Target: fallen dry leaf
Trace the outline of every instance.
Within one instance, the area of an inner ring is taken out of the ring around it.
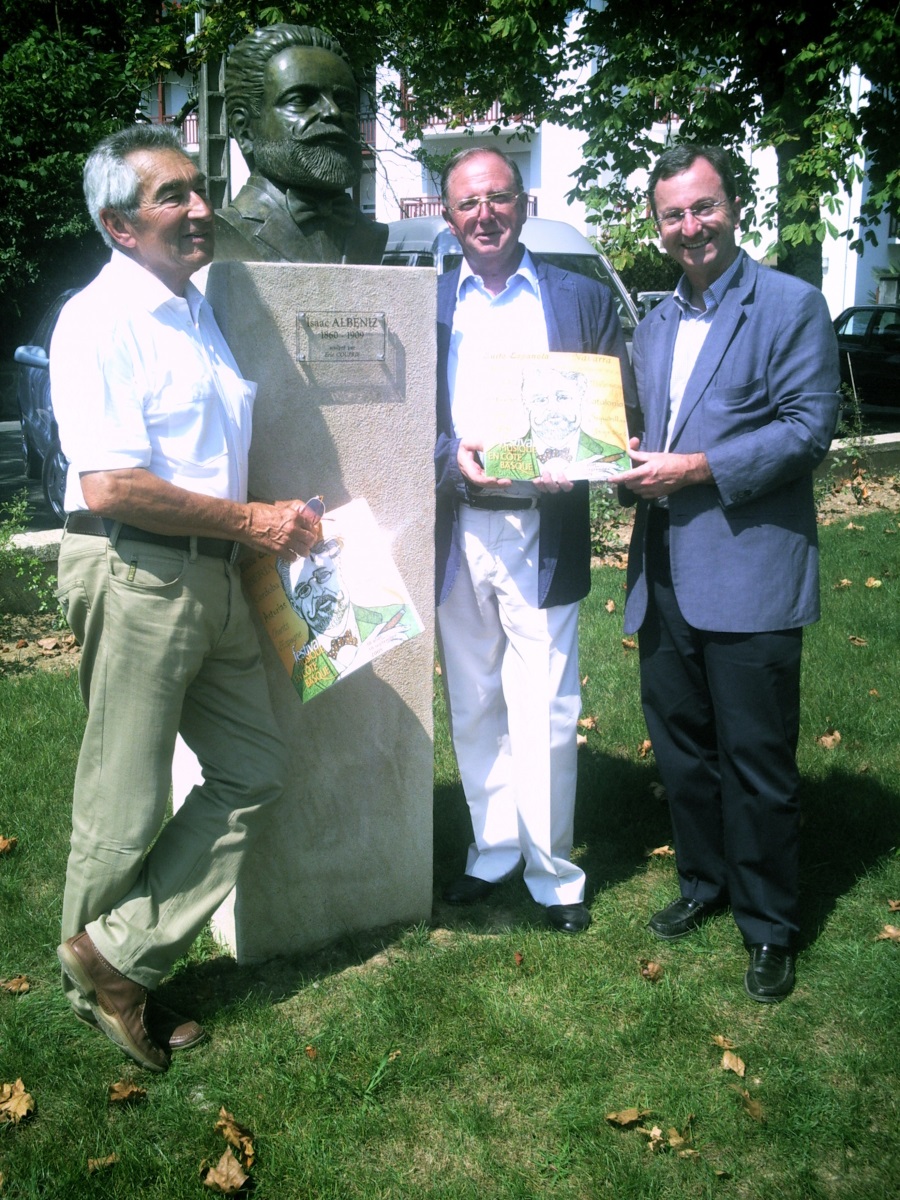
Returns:
[[[14,849],[17,844],[17,837],[7,838],[0,834],[0,854],[9,853]]]
[[[865,526],[854,524],[853,522],[849,522],[845,527],[846,529],[853,530],[864,530]]]
[[[596,716],[589,716],[584,718],[579,719],[577,723],[579,727],[589,730],[595,730],[598,726],[598,722]]]
[[[841,741],[841,734],[836,730],[831,727],[829,727],[824,734],[816,738],[817,743],[826,749],[834,749]]]
[[[139,1102],[145,1099],[147,1095],[147,1090],[130,1080],[122,1080],[110,1085],[108,1091],[108,1103],[113,1104],[126,1104]]]
[[[889,899],[887,903],[890,912],[900,912],[900,900]]]
[[[656,983],[663,977],[664,973],[663,967],[658,963],[652,961],[642,957],[639,961],[640,975],[651,983]]]
[[[658,1153],[666,1148],[667,1144],[660,1126],[654,1126],[650,1131],[639,1126],[636,1131],[648,1139],[647,1148],[650,1153]]]
[[[873,688],[869,690],[868,695],[874,698],[880,698],[880,694],[879,694],[878,690]]]
[[[611,599],[606,601],[605,607],[606,611],[611,614],[615,612],[616,608],[615,602]]]
[[[900,928],[892,925],[885,925],[881,933],[877,935],[875,940],[882,940],[900,943]]]
[[[524,956],[520,951],[516,951],[514,955],[514,961],[517,966],[521,966],[524,961]]]
[[[730,1070],[742,1078],[745,1076],[746,1067],[744,1061],[738,1056],[734,1054],[729,1050],[726,1050],[721,1061],[721,1068],[724,1070]]]
[[[753,1119],[761,1123],[765,1122],[765,1116],[760,1102],[752,1098],[747,1090],[739,1087],[738,1085],[731,1085],[741,1098],[743,1108]]]
[[[252,1167],[255,1156],[252,1140],[253,1135],[250,1130],[240,1125],[235,1119],[233,1115],[222,1107],[220,1111],[220,1119],[217,1123],[215,1128],[222,1133],[228,1143],[239,1151],[242,1165],[248,1170]]]
[[[644,1117],[650,1114],[650,1110],[641,1110],[636,1107],[632,1107],[618,1112],[613,1112],[606,1114],[605,1120],[609,1123],[624,1128],[630,1128],[637,1125],[642,1121]]]
[[[855,635],[851,635],[847,638],[851,645],[858,647],[865,647],[869,645],[866,639]]]
[[[435,669],[434,673],[438,676],[442,676],[442,669],[440,663],[435,663]]]
[[[15,647],[17,650],[26,648],[29,644],[27,639],[20,639],[16,642]]]
[[[852,581],[848,579],[842,578],[835,584],[833,590],[840,590],[848,588],[852,586]]]
[[[35,1104],[32,1096],[25,1091],[21,1077],[14,1084],[4,1083],[0,1085],[0,1123],[17,1124],[28,1117],[34,1112]]]
[[[249,1178],[230,1149],[226,1149],[216,1166],[207,1170],[203,1180],[205,1185],[220,1194],[231,1196],[235,1195],[247,1185]]]
[[[644,739],[640,744],[638,752],[641,759],[646,758],[648,754],[652,751],[652,742],[648,739]]]
[[[668,857],[675,857],[675,853],[672,847],[667,844],[651,850],[646,853],[646,857],[659,857],[663,858]]]
[[[622,644],[623,648],[627,651],[636,649],[637,643],[633,638],[622,638]]]
[[[880,588],[882,585],[882,581],[873,577],[869,577],[865,582],[865,586],[868,588]]]
[[[46,637],[38,640],[37,644],[43,651],[52,651],[58,649],[60,645],[59,639],[55,637]]]
[[[118,1162],[118,1154],[112,1153],[102,1158],[88,1158],[87,1163],[88,1173],[92,1174],[100,1170],[106,1169]]]
[[[305,1048],[305,1053],[307,1057],[310,1061],[315,1061],[317,1057],[317,1049],[311,1045],[307,1045]]]
[[[589,675],[586,675],[582,678],[581,683],[581,688],[585,687],[589,679]]]
[[[8,980],[0,980],[0,989],[4,990],[13,994],[22,994],[30,991],[30,984],[25,975],[20,975]]]
[[[730,1039],[722,1035],[714,1035],[712,1039],[713,1043],[725,1050],[731,1050],[735,1048],[735,1043]]]

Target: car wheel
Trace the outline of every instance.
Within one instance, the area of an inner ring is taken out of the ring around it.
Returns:
[[[21,445],[23,465],[23,473],[28,480],[36,480],[42,478],[42,460],[34,444],[25,429],[20,412],[21,434]]]
[[[65,523],[66,513],[64,505],[66,481],[68,462],[61,449],[58,439],[53,439],[43,464],[42,482],[45,500],[61,524]]]

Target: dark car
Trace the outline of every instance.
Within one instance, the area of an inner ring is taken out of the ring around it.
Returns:
[[[856,393],[863,408],[868,410],[885,409],[895,413],[900,406],[900,305],[870,305],[852,307],[841,313],[834,323],[840,354],[841,381]]]
[[[77,293],[76,289],[63,292],[48,309],[37,328],[30,344],[17,347],[14,357],[19,367],[17,386],[17,401],[22,433],[23,468],[28,479],[41,479],[46,501],[61,523],[65,521],[64,496],[68,463],[60,447],[58,431],[52,408],[48,354],[51,337],[61,309],[68,299]]]

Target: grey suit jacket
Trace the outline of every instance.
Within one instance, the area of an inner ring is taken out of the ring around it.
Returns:
[[[669,449],[679,453],[705,452],[715,483],[688,487],[670,496],[670,553],[674,591],[685,620],[697,629],[745,633],[801,627],[819,616],[816,522],[811,472],[828,450],[837,420],[839,376],[836,339],[823,296],[809,284],[758,265],[742,252],[742,263],[715,316],[685,392]],[[635,332],[633,360],[644,427],[643,450],[664,450],[669,403],[669,380],[680,311],[671,297],[650,313]],[[647,610],[646,561],[647,503],[639,500],[629,559],[625,631],[639,630]]]

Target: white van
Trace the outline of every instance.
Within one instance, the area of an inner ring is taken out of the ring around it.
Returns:
[[[525,222],[520,239],[526,247],[554,265],[600,281],[609,287],[614,297],[626,340],[630,342],[639,317],[632,299],[609,261],[578,231],[564,222],[532,217]],[[381,265],[435,267],[440,274],[453,269],[462,259],[461,249],[455,236],[439,215],[406,219],[390,223],[387,243]]]

